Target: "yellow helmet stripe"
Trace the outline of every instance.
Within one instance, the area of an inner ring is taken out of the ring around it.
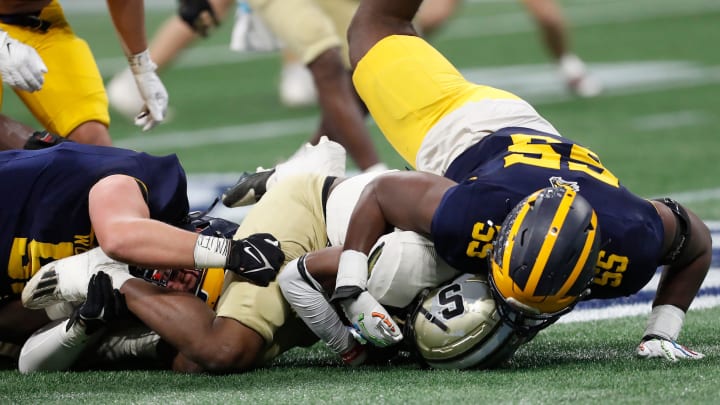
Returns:
[[[525,292],[533,296],[541,277],[545,273],[541,270],[546,266],[552,252],[563,223],[568,214],[570,207],[574,201],[575,192],[567,189],[557,209],[549,228],[546,232],[546,237],[534,263],[533,268],[530,273],[530,277],[526,285]]]
[[[522,223],[525,216],[530,208],[530,204],[525,204],[518,213],[510,231],[510,235],[518,235],[518,229]],[[508,268],[507,263],[511,263],[511,255],[513,251],[515,239],[514,237],[509,237],[506,242],[506,246],[503,252],[503,259],[502,257],[503,268]],[[527,201],[534,201],[538,196],[533,196]],[[511,275],[507,274],[506,276],[512,280]]]
[[[567,295],[568,291],[572,288],[579,277],[591,253],[596,232],[597,232],[597,217],[595,211],[593,210],[590,223],[593,228],[587,234],[583,247],[583,249],[570,276],[556,295],[558,297],[563,297]]]

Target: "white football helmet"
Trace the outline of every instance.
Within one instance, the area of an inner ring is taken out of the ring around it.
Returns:
[[[415,344],[419,353],[430,367],[445,369],[490,368],[498,365],[512,356],[522,343],[526,342],[532,337],[521,335],[503,321],[498,313],[486,276],[480,275],[462,274],[449,283],[428,291],[410,319]]]

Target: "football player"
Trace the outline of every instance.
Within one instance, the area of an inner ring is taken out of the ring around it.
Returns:
[[[25,285],[41,267],[55,260],[71,256],[75,265],[87,267],[87,260],[100,267],[114,259],[148,268],[198,268],[219,267],[241,272],[245,270],[261,270],[248,277],[260,280],[267,276],[273,277],[282,258],[277,242],[268,235],[259,236],[255,244],[262,252],[245,253],[248,240],[231,242],[224,238],[202,235],[182,228],[188,215],[188,204],[185,173],[175,155],[158,157],[123,149],[64,142],[55,146],[39,150],[19,150],[0,152],[0,175],[3,179],[0,191],[4,197],[0,217],[0,260],[5,266],[0,279],[0,341],[22,343],[33,331],[53,318],[65,315],[50,308],[46,311],[29,310],[22,307],[20,297]],[[57,281],[52,268],[46,268],[43,279],[35,279],[34,299],[39,302],[50,298]],[[70,295],[73,289],[87,290],[87,280],[75,286],[71,283],[62,286]],[[114,282],[121,282],[132,275],[112,271],[109,267],[105,272],[112,273]],[[92,256],[77,255],[101,245],[104,253]],[[253,257],[263,262],[252,265]]]
[[[108,102],[101,76],[89,47],[85,41],[75,35],[66,18],[58,0],[34,0],[18,2],[1,2],[0,7],[0,72],[3,82],[11,86],[26,106],[48,131],[78,142],[102,145],[110,145]],[[149,56],[145,34],[144,1],[109,0],[107,4],[109,12],[121,42],[138,89],[144,101],[144,109],[140,111],[136,123],[146,131],[163,120],[167,109],[168,96],[164,86],[155,72],[155,65]]]
[[[647,284],[659,266],[665,266],[638,354],[645,357],[694,358],[703,357],[676,344],[686,313],[709,269],[712,241],[707,227],[697,216],[671,199],[646,200],[629,192],[591,150],[564,137],[526,102],[510,92],[468,82],[449,61],[416,34],[411,21],[422,1],[416,0],[363,0],[348,31],[355,86],[389,143],[418,171],[392,173],[378,177],[365,188],[349,225],[333,297],[351,318],[372,312],[374,303],[364,306],[362,300],[367,284],[368,252],[389,226],[427,235],[433,242],[439,256],[456,269],[469,273],[487,272],[502,314],[517,328],[530,333],[553,322],[581,299],[610,298],[634,294]],[[388,328],[386,343],[393,343],[392,325],[378,322]]]
[[[129,310],[179,352],[173,362],[173,369],[180,371],[211,371],[215,372],[242,371],[263,365],[291,347],[306,346],[315,342],[317,338],[292,311],[283,297],[277,282],[271,282],[265,287],[254,285],[228,272],[223,290],[214,312],[192,294],[183,294],[137,279],[126,279],[121,285],[112,280],[124,296]],[[330,240],[335,244],[341,243],[354,204],[364,184],[378,174],[367,174],[342,181],[332,176],[311,174],[276,180],[257,205],[252,208],[238,229],[235,239],[260,230],[272,232],[280,242],[287,261],[295,259],[309,252],[325,248]],[[76,283],[88,283],[89,274],[76,272],[77,264],[66,259],[55,262],[54,269],[59,280],[74,279]],[[414,286],[418,291],[427,287],[433,287],[453,277],[457,273],[450,268],[436,279],[431,274]],[[22,368],[26,371],[41,369],[48,364],[42,357],[53,350],[42,350],[32,365]],[[363,354],[354,340],[343,342],[345,350],[341,354],[352,351],[357,355]],[[327,248],[329,261],[334,259],[336,268],[341,246]],[[36,306],[31,286],[22,295],[28,298],[26,304]],[[53,296],[54,302],[63,301],[61,281]],[[396,242],[402,246],[405,242],[389,236],[388,243]],[[405,251],[407,256],[415,246],[413,239]],[[116,262],[113,266],[127,270],[127,265]],[[388,260],[388,268],[403,262]],[[28,355],[37,348],[34,344],[25,351]],[[346,355],[345,360],[351,362],[355,357]],[[427,243],[420,243],[421,249],[426,249]],[[392,258],[393,248],[386,250]],[[38,305],[50,305],[47,300]],[[42,279],[42,272],[35,278]],[[279,169],[279,174],[288,172]],[[157,344],[157,340],[148,343]]]

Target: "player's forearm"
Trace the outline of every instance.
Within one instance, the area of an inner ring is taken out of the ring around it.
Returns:
[[[0,150],[22,149],[34,131],[32,128],[10,118],[0,113]]]
[[[348,329],[342,322],[339,316],[324,295],[324,290],[312,275],[308,266],[307,255],[288,263],[278,279],[284,297],[295,311],[311,330],[326,343],[331,350],[339,355],[343,354],[351,350],[356,344]]]
[[[122,43],[125,52],[128,56],[140,53],[148,48],[146,36],[145,23],[144,0],[107,0],[108,7],[113,23]]]
[[[680,268],[676,268],[672,266],[665,268],[660,282],[657,291],[653,306],[664,305],[672,305],[681,309],[686,312],[697,294],[706,275],[710,264],[711,258],[710,251],[697,257],[689,264]]]
[[[185,268],[190,269],[195,268],[195,264],[193,252],[198,235],[155,220],[144,219],[118,221],[111,228],[113,233],[109,235],[98,235],[99,242],[106,254],[115,260],[148,268]]]

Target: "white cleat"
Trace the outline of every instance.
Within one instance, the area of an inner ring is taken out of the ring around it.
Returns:
[[[304,64],[297,62],[292,63],[286,63],[282,68],[279,87],[279,94],[282,104],[291,108],[295,108],[313,106],[317,104],[317,92],[312,74]]]
[[[305,173],[313,173],[328,176],[342,177],[345,176],[346,164],[346,152],[343,146],[336,142],[329,140],[326,136],[322,136],[317,145],[306,144],[289,159],[275,166],[275,172],[270,178],[267,183],[268,190],[280,180],[289,176]]]
[[[145,102],[140,94],[133,76],[128,67],[122,71],[116,74],[106,85],[106,90],[110,107],[121,115],[130,122],[135,122],[136,117],[144,110]],[[164,122],[169,122],[172,118],[174,114],[173,108],[169,106],[165,116]]]
[[[129,272],[128,265],[121,263],[110,258],[99,248],[95,248],[86,252],[51,262],[43,266],[27,283],[22,293],[22,302],[25,307],[31,309],[41,309],[62,302],[81,302],[86,300],[89,281],[92,275],[101,270],[111,276],[114,288],[118,288],[128,279],[133,277]]]
[[[135,121],[135,118],[142,110],[145,104],[139,92],[133,76],[129,68],[126,68],[111,79],[106,86],[106,89],[110,106],[116,111],[131,122]]]
[[[587,69],[584,62],[574,54],[568,54],[559,59],[559,66],[561,73],[565,79],[570,90],[576,95],[585,98],[589,98],[597,96],[603,92],[602,84],[588,73]]]

